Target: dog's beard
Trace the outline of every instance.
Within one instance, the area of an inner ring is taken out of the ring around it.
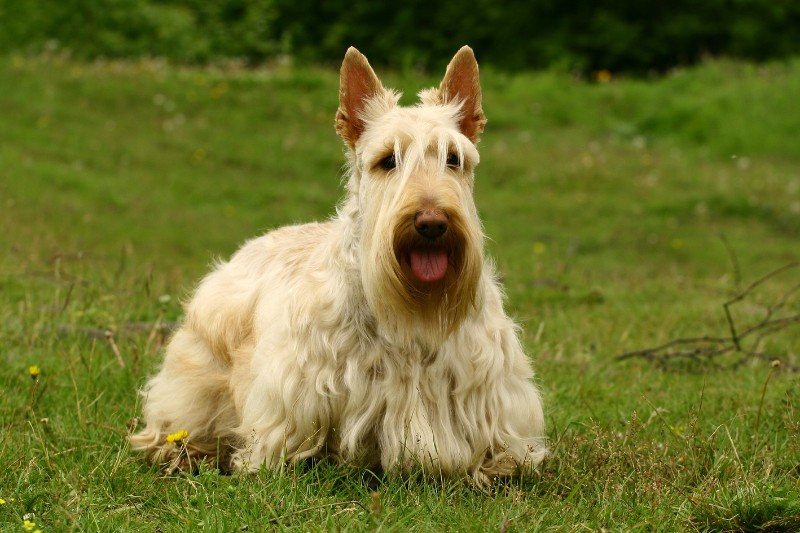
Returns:
[[[431,346],[438,345],[453,332],[474,309],[477,290],[482,268],[482,235],[479,224],[474,223],[455,210],[448,211],[448,228],[446,234],[432,242],[419,235],[414,226],[414,209],[406,209],[395,217],[389,233],[376,233],[371,236],[371,253],[366,250],[362,258],[362,272],[364,279],[364,290],[370,307],[376,316],[381,331],[392,339],[406,344],[411,341],[420,341]]]

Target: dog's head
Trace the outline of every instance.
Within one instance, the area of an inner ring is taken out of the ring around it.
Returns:
[[[420,103],[411,107],[398,106],[399,92],[384,88],[364,56],[353,47],[348,50],[341,69],[340,103],[336,118],[336,129],[348,148],[349,170],[348,197],[344,207],[357,223],[362,279],[368,302],[383,326],[405,336],[423,337],[437,343],[454,330],[474,306],[483,259],[483,232],[472,197],[474,170],[480,159],[476,146],[486,121],[482,110],[478,66],[472,50],[465,45],[453,58],[439,87],[420,92]]]

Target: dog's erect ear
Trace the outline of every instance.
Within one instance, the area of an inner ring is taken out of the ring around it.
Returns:
[[[339,108],[336,115],[336,131],[350,148],[354,147],[365,127],[362,115],[367,102],[371,98],[383,92],[384,88],[371,67],[366,57],[353,47],[347,50],[341,69],[340,80],[340,99]]]
[[[473,52],[469,46],[463,46],[455,55],[447,67],[445,75],[439,87],[439,98],[444,104],[454,100],[462,102],[462,116],[459,126],[462,133],[474,143],[478,142],[479,135],[483,132],[486,120],[481,103],[481,92],[478,65]]]

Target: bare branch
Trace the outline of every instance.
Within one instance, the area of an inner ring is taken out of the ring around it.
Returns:
[[[779,296],[776,303],[765,308],[764,318],[755,324],[742,328],[738,327],[732,312],[734,306],[750,297],[766,282],[790,270],[800,267],[800,262],[793,262],[769,273],[753,282],[740,293],[722,304],[730,336],[725,337],[705,336],[699,337],[679,338],[655,347],[627,352],[617,356],[616,360],[622,360],[640,357],[660,365],[666,365],[668,361],[679,359],[699,361],[703,363],[718,363],[714,359],[726,354],[737,354],[741,356],[733,363],[726,366],[736,367],[750,360],[763,360],[774,364],[776,360],[781,367],[794,371],[800,371],[800,366],[792,364],[773,354],[763,352],[759,348],[766,337],[800,324],[800,314],[784,316],[776,316],[777,312],[783,310],[791,300],[800,290],[800,284],[793,285]]]

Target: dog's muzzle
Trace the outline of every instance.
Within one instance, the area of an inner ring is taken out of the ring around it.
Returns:
[[[417,213],[414,218],[414,227],[417,233],[421,238],[419,244],[410,249],[407,258],[412,273],[416,280],[427,283],[437,282],[444,278],[447,273],[449,262],[449,254],[446,248],[441,245],[441,238],[447,233],[449,224],[448,216],[442,210],[425,210]]]

